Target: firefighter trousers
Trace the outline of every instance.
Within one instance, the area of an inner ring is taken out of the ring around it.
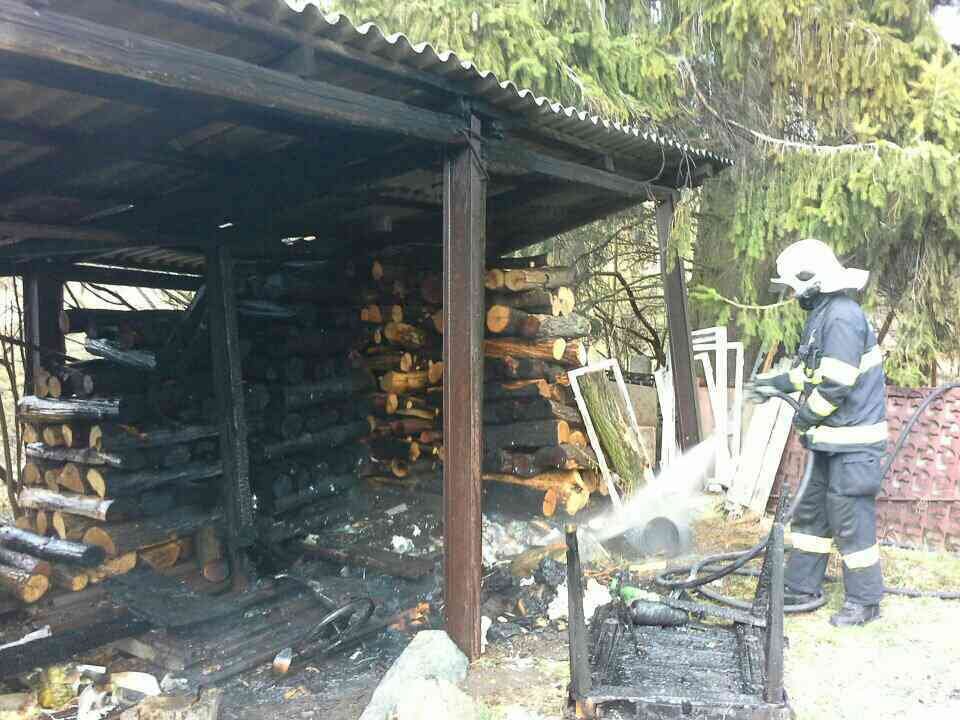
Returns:
[[[880,458],[876,452],[853,452],[831,453],[813,451],[814,463],[809,485],[792,521],[791,528],[792,547],[785,571],[785,586],[796,592],[819,594],[824,577],[831,548],[834,542],[843,558],[843,577],[846,600],[864,605],[878,604],[883,594],[883,582],[876,536],[876,516],[875,497],[881,487]]]

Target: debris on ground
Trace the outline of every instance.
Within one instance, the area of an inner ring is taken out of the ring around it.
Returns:
[[[595,580],[591,578],[587,582],[584,593],[583,604],[584,615],[588,624],[599,606],[604,605],[610,602],[610,591]],[[549,620],[568,619],[568,592],[566,582],[558,588],[556,597],[549,606],[547,611]]]

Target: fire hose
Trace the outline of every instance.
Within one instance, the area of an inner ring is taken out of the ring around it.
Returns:
[[[766,549],[768,540],[764,540],[749,549],[706,556],[689,565],[673,568],[656,576],[656,584],[671,590],[692,590],[713,601],[742,610],[751,610],[751,603],[724,595],[705,586],[730,575],[759,576],[759,571],[743,568],[747,563],[761,555]],[[948,391],[960,388],[960,383],[950,383],[934,389],[918,407],[902,430],[897,442],[881,470],[881,480],[885,478],[903,447],[913,427],[929,405]],[[784,514],[782,522],[785,526],[790,522],[803,498],[813,473],[814,455],[810,451],[796,494]],[[885,594],[913,597],[927,597],[943,599],[960,599],[960,591],[928,591],[909,588],[884,587]],[[826,596],[822,595],[814,600],[804,603],[784,606],[784,612],[791,613],[810,612],[823,606],[827,601]],[[788,403],[796,410],[800,409],[799,403],[791,397],[782,393],[772,393],[769,397],[775,397]],[[687,579],[676,579],[685,575]]]

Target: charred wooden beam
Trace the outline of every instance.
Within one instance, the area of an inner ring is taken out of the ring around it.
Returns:
[[[435,142],[452,143],[460,140],[464,122],[456,117],[417,108],[401,102],[383,99],[315,80],[307,80],[236,59],[67,16],[5,0],[0,2],[0,26],[7,29],[0,36],[0,49],[7,57],[1,67],[8,76],[21,74],[31,80],[45,74],[44,80],[64,88],[121,98],[133,90],[141,102],[167,103],[175,99],[189,106],[209,106],[211,100],[223,101],[236,110],[312,122],[322,121],[420,138]]]
[[[682,450],[688,450],[700,442],[699,416],[694,374],[691,332],[685,274],[683,261],[675,251],[671,257],[669,249],[669,237],[673,221],[674,209],[673,195],[669,195],[656,205],[656,220],[660,253],[661,271],[665,293],[666,310],[670,342],[670,354],[678,429],[678,441]]]
[[[230,558],[236,578],[242,578],[240,549],[252,543],[255,538],[252,495],[250,485],[247,434],[236,306],[236,292],[233,257],[228,245],[220,243],[208,253],[206,266],[211,348],[218,413],[221,420],[220,447],[225,481],[223,485],[228,544],[230,548]]]

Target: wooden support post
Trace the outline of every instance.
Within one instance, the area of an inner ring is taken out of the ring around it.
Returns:
[[[64,338],[58,326],[59,315],[63,305],[63,285],[61,280],[45,274],[30,274],[23,277],[23,297],[24,331],[27,341],[33,347],[28,347],[25,374],[25,394],[34,394],[33,381],[43,363],[43,355],[35,349],[38,347],[64,353]]]
[[[449,151],[444,163],[443,186],[443,357],[446,380],[443,386],[443,428],[446,457],[444,468],[445,599],[447,631],[471,661],[480,654],[480,592],[482,567],[481,544],[481,494],[484,301],[486,184],[482,165],[479,120],[472,116],[467,144]]]
[[[700,442],[699,418],[693,373],[693,360],[691,346],[691,333],[685,276],[681,258],[676,254],[673,269],[670,268],[668,243],[674,212],[674,200],[672,196],[667,196],[656,204],[656,218],[670,342],[670,361],[672,372],[678,428],[678,441],[682,450],[687,450]]]
[[[236,297],[232,252],[226,244],[218,243],[206,254],[206,299],[209,316],[213,373],[218,410],[221,421],[220,445],[223,475],[223,502],[227,526],[227,540],[235,581],[239,584],[245,582],[240,549],[253,542],[255,534],[252,499],[250,488],[246,425],[237,321]]]
[[[779,521],[773,525],[769,538],[767,561],[770,565],[770,588],[766,615],[765,642],[765,679],[764,698],[768,703],[784,703],[784,567],[783,563],[784,553],[784,527]]]
[[[583,598],[584,589],[576,526],[569,525],[565,528],[567,565],[568,610],[568,636],[570,671],[571,680],[570,687],[571,698],[575,704],[578,716],[584,716],[580,711],[584,699],[591,689],[592,683],[587,643],[586,620],[584,613]]]

